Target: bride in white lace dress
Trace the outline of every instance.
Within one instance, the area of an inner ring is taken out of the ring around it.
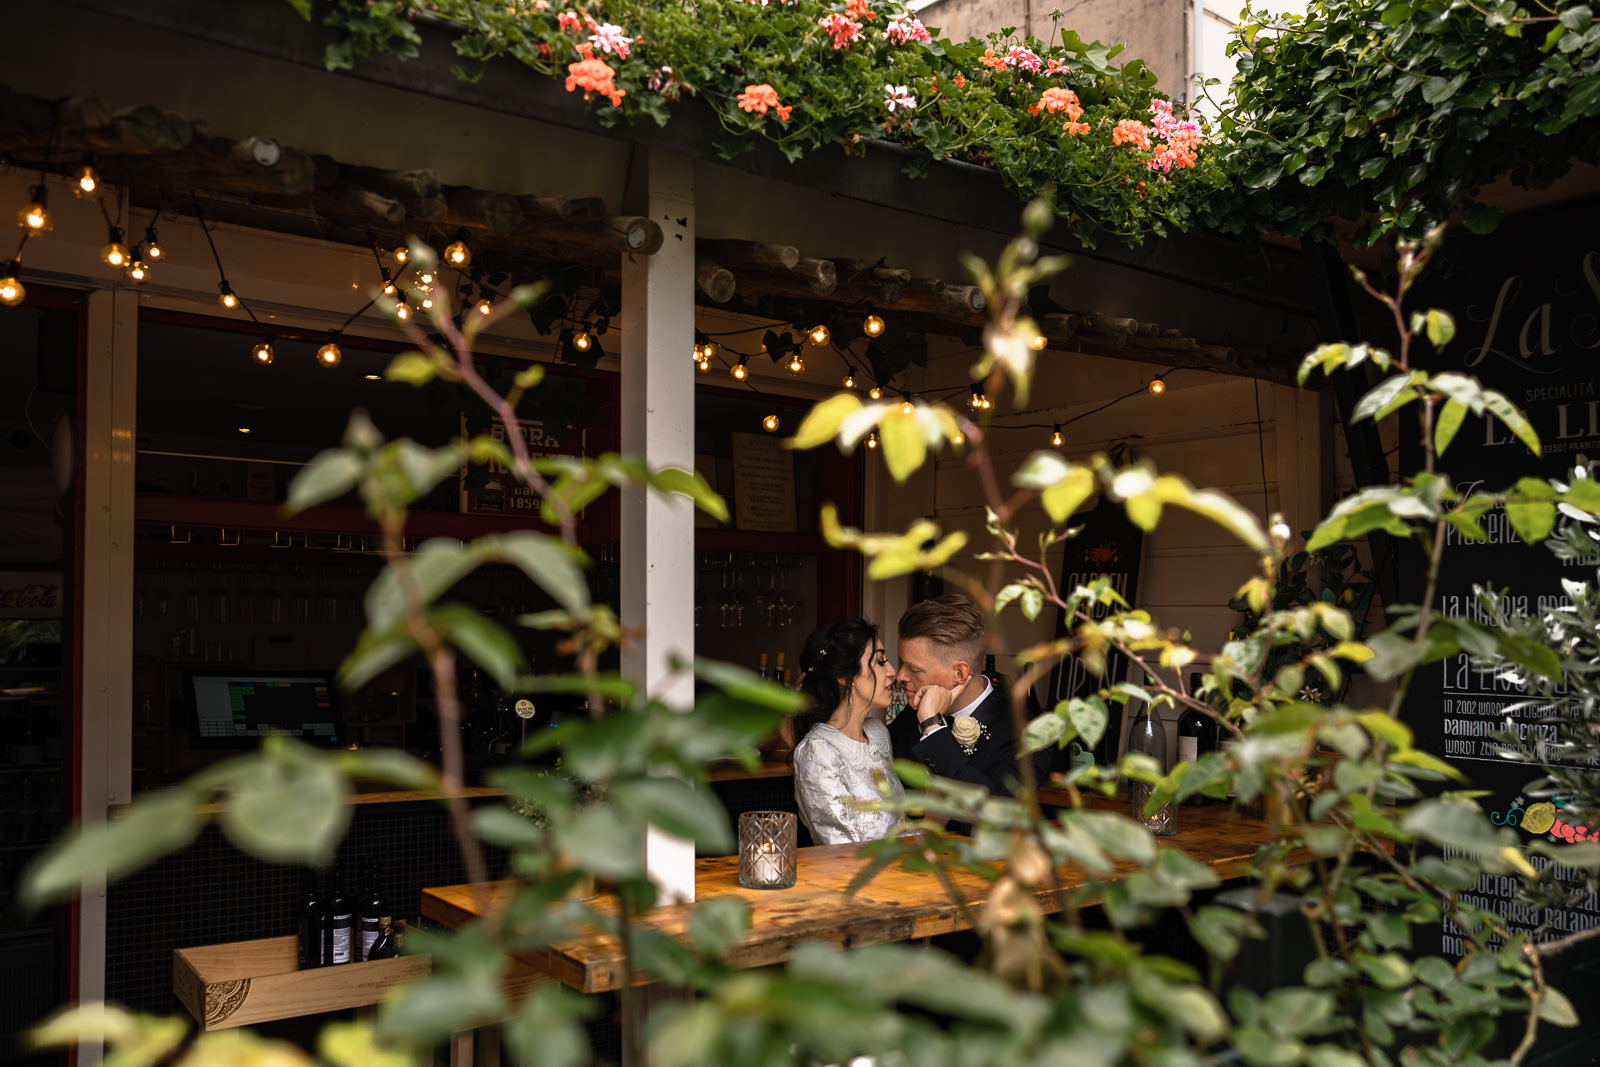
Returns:
[[[799,662],[804,673],[800,688],[813,697],[814,707],[795,718],[795,734],[799,739],[793,754],[796,797],[800,816],[818,845],[876,840],[888,837],[897,821],[894,813],[857,810],[850,799],[877,800],[880,796],[878,780],[885,781],[895,797],[903,794],[903,787],[891,768],[892,748],[887,726],[870,712],[888,706],[894,676],[875,626],[862,619],[849,619],[819,628],[809,636]]]

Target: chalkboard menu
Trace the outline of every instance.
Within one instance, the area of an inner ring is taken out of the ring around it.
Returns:
[[[1499,423],[1469,417],[1440,463],[1460,492],[1504,490],[1522,476],[1566,478],[1579,454],[1600,461],[1600,240],[1595,235],[1596,205],[1516,216],[1487,238],[1451,233],[1408,310],[1441,307],[1456,317],[1457,336],[1441,353],[1423,355],[1418,362],[1433,371],[1461,371],[1500,391],[1524,411],[1540,437],[1544,455],[1536,457]],[[1482,801],[1496,823],[1517,827],[1525,843],[1541,838],[1563,844],[1574,832],[1564,821],[1561,798],[1534,798],[1523,793],[1536,773],[1497,757],[1494,736],[1505,728],[1508,707],[1525,699],[1517,685],[1474,669],[1467,654],[1425,668],[1413,683],[1403,712],[1423,748],[1444,757],[1490,795]],[[1566,601],[1560,579],[1590,580],[1592,568],[1561,562],[1544,547],[1523,543],[1500,511],[1483,517],[1488,541],[1472,542],[1449,530],[1435,607],[1450,616],[1476,616],[1475,584],[1502,590],[1507,610],[1526,613]],[[1540,939],[1552,940],[1600,923],[1600,907],[1593,896],[1575,908],[1530,911],[1515,904],[1516,880],[1484,876],[1463,895],[1498,914],[1515,930],[1542,928]],[[1446,923],[1439,930],[1418,929],[1420,951],[1460,956],[1460,932]],[[1401,475],[1423,469],[1413,415],[1403,415]],[[1400,601],[1414,604],[1424,594],[1422,567],[1402,567]],[[1525,737],[1540,729],[1541,708],[1511,712],[1513,725]]]
[[[1127,518],[1123,508],[1102,495],[1092,510],[1072,516],[1068,524],[1082,528],[1076,537],[1066,542],[1058,587],[1065,596],[1080,585],[1089,585],[1104,575],[1129,605],[1136,607],[1144,533]],[[1124,680],[1128,665],[1127,656],[1113,650],[1107,656],[1105,677],[1091,673],[1077,657],[1069,657],[1056,666],[1049,679],[1044,708],[1054,708],[1060,701],[1084,697],[1111,683]],[[1091,753],[1074,740],[1065,754],[1068,767],[1078,766],[1093,759],[1101,763],[1114,763],[1119,755],[1121,735],[1121,715],[1113,704],[1104,737]],[[1056,637],[1068,636],[1072,622],[1063,610],[1057,614]],[[1103,619],[1114,610],[1109,605],[1092,605],[1089,609],[1094,619]]]

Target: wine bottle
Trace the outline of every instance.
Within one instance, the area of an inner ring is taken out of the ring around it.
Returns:
[[[759,663],[758,672],[759,676],[763,681],[767,680],[769,676],[768,663],[768,654],[764,652],[759,654]]]
[[[359,954],[356,958],[363,961],[372,958],[371,953],[373,947],[390,921],[389,908],[381,892],[379,873],[376,862],[370,860],[365,867],[362,887],[360,891],[360,908],[357,918],[357,926],[359,933]]]
[[[355,958],[352,954],[354,938],[352,900],[343,887],[343,880],[336,873],[333,894],[328,907],[327,931],[327,964],[334,965],[350,963]]]
[[[392,958],[398,955],[398,946],[391,926],[385,921],[378,936],[371,946],[366,957],[368,961]]]
[[[325,939],[327,924],[327,913],[324,893],[320,877],[308,869],[305,875],[306,888],[298,909],[298,963],[301,970],[322,966],[326,962]]]
[[[1218,724],[1212,717],[1190,706],[1185,709],[1177,724],[1177,760],[1194,764],[1200,757],[1216,750],[1218,739]],[[1197,792],[1187,802],[1195,805],[1207,803],[1207,798]],[[1201,676],[1193,673],[1190,678],[1190,692],[1192,693],[1199,687]]]
[[[780,651],[776,653],[774,680],[787,685],[786,652]]]
[[[1130,725],[1127,743],[1127,754],[1142,753],[1151,758],[1164,773],[1167,766],[1167,747],[1165,727],[1159,716],[1150,716],[1142,705],[1137,715]],[[1162,835],[1174,833],[1176,829],[1175,808],[1170,804],[1165,805],[1152,814],[1146,816],[1145,807],[1154,787],[1149,782],[1129,781],[1130,815],[1153,834]]]

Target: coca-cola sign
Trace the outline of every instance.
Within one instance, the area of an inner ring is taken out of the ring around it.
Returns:
[[[62,612],[62,584],[60,576],[54,573],[30,571],[0,571],[0,618],[59,618]]]

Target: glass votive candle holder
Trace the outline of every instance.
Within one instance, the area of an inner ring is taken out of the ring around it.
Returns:
[[[739,882],[743,887],[758,889],[782,889],[791,887],[796,883],[797,867],[797,817],[794,813],[778,811],[754,811],[740,814],[738,826],[739,848]]]

